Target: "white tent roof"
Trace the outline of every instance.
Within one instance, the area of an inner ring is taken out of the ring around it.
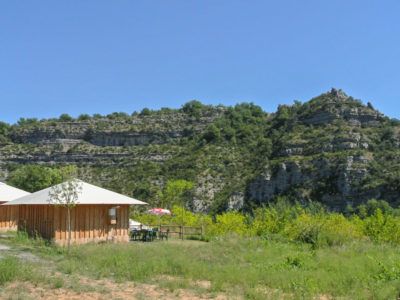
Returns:
[[[10,186],[4,183],[0,182],[0,202],[6,202],[11,201],[16,199],[30,194],[30,193]]]
[[[129,197],[124,195],[113,192],[109,190],[98,187],[79,180],[81,187],[81,191],[79,194],[76,204],[101,204],[124,205],[122,204],[131,205],[142,205],[147,203]],[[51,200],[49,194],[52,188],[51,187],[46,189],[33,193],[17,199],[4,204],[2,205],[46,205],[51,204]]]

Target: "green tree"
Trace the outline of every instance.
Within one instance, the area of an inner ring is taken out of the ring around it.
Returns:
[[[94,113],[92,117],[95,119],[100,119],[104,117],[100,114],[96,113],[95,114]]]
[[[161,205],[165,205],[166,207],[170,208],[174,205],[184,205],[185,199],[192,190],[194,186],[193,182],[188,181],[183,179],[179,179],[177,180],[172,180],[168,181],[164,189],[159,195],[161,201]]]
[[[65,114],[61,114],[59,118],[60,121],[65,122],[69,122],[73,121],[73,119],[69,114],[63,113]]]
[[[389,204],[389,203],[383,200],[370,199],[364,204],[359,205],[356,210],[357,214],[358,215],[363,218],[374,215],[378,209],[383,213],[383,214],[388,215],[393,213],[393,209]]]
[[[151,110],[148,108],[143,108],[141,112],[140,111],[140,116],[147,116],[151,115]]]
[[[81,121],[85,121],[90,120],[90,115],[86,114],[82,114],[78,116],[78,120]]]
[[[183,179],[174,180],[168,181],[161,195],[161,199],[167,202],[169,209],[173,205],[179,205],[182,207],[181,214],[181,237],[183,240],[183,230],[185,209],[184,210],[185,202],[185,198],[192,190],[195,185],[191,182]]]
[[[0,122],[0,144],[8,141],[8,136],[10,128],[10,125],[6,123],[2,122]]]
[[[46,167],[38,165],[26,165],[17,169],[11,173],[8,182],[12,185],[19,188],[29,192],[35,192],[46,188],[56,184],[60,183],[71,174],[75,172],[76,168],[75,166],[69,166],[58,168],[54,168]]]
[[[221,136],[221,133],[219,128],[213,124],[212,124],[208,126],[203,136],[206,141],[208,142],[212,142],[220,140]]]
[[[17,122],[18,125],[20,126],[29,125],[38,124],[39,122],[37,118],[20,118]]]
[[[192,100],[183,105],[182,108],[183,112],[184,112],[193,117],[199,117],[200,115],[201,110],[206,106],[201,103],[201,102],[196,100]]]

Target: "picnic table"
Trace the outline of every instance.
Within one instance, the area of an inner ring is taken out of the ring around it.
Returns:
[[[164,238],[168,240],[168,230],[166,231],[159,231],[158,228],[145,229],[141,228],[143,229],[133,229],[131,232],[131,239],[134,241],[138,241],[149,242],[153,241],[158,238],[159,239],[163,240]]]

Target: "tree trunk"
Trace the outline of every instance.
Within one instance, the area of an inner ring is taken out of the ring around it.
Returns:
[[[184,238],[184,205],[182,202],[182,209],[181,224],[181,240],[185,239]]]
[[[71,218],[70,207],[67,207],[67,211],[68,227],[68,236],[67,247],[68,253],[70,252],[71,236]]]

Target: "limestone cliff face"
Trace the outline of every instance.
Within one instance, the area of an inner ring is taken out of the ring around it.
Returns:
[[[153,132],[144,133],[132,132],[100,132],[92,133],[88,140],[91,144],[99,146],[134,146],[139,145],[160,144],[164,144],[170,142],[174,139],[180,139],[183,135],[183,131],[176,131],[174,132],[165,132],[161,133]]]
[[[374,159],[370,149],[379,147],[380,140],[372,133],[375,129],[365,129],[381,127],[385,117],[370,105],[366,106],[348,96],[340,90],[332,89],[331,91],[318,97],[303,105],[297,112],[296,121],[302,129],[293,139],[293,133],[288,132],[275,147],[276,156],[284,159],[279,163],[268,165],[263,172],[250,182],[248,189],[247,202],[263,204],[271,201],[277,196],[290,194],[300,201],[306,201],[317,198],[325,204],[334,209],[341,210],[347,205],[355,205],[372,198],[382,196],[382,191],[375,189],[366,190],[361,188],[364,181],[368,178]]]
[[[61,142],[64,140],[80,140],[84,138],[85,134],[89,127],[89,124],[84,122],[63,122],[65,123],[53,124],[41,124],[37,126],[31,126],[27,128],[23,128],[17,127],[11,134],[11,139],[14,143],[21,144],[31,144],[48,143],[52,141],[57,141]]]
[[[259,175],[249,184],[247,201],[261,204],[265,204],[271,201],[276,197],[280,195],[294,194],[298,201],[306,202],[314,198],[319,198],[322,203],[335,210],[341,210],[348,205],[357,205],[369,199],[375,198],[379,198],[381,191],[377,190],[371,190],[366,192],[361,189],[361,185],[369,174],[371,159],[364,156],[348,156],[341,158],[329,159],[325,158],[299,162],[295,161],[289,161],[281,163],[275,167],[275,171],[268,168],[261,174]]]
[[[206,111],[195,117],[178,112],[161,113],[153,116],[144,116],[136,115],[131,117],[127,116],[121,119],[116,119],[109,117],[104,117],[87,121],[67,121],[67,122],[47,120],[31,124],[13,127],[10,135],[12,142],[19,144],[65,144],[72,143],[87,142],[97,146],[110,146],[114,147],[123,146],[130,146],[168,143],[175,139],[202,131],[205,127],[211,123],[223,113],[223,109],[216,108],[209,111]]]
[[[344,120],[355,126],[367,125],[371,126],[378,125],[380,120],[383,118],[383,115],[370,106],[357,105],[357,102],[352,98],[348,96],[341,90],[332,89],[329,93],[324,94],[324,100],[318,99],[317,103],[320,107],[310,115],[305,115],[300,118],[301,121],[309,125],[321,125],[334,122],[336,120]],[[311,99],[310,104],[311,107],[316,106]]]
[[[195,212],[208,212],[214,210],[235,210],[267,204],[280,196],[303,202],[312,200],[321,202],[332,209],[341,210],[348,205],[355,205],[372,198],[383,199],[396,204],[400,198],[400,172],[400,122],[386,118],[370,104],[366,105],[348,96],[340,90],[334,89],[307,102],[281,106],[275,114],[268,114],[259,109],[247,105],[232,107],[193,105],[177,110],[163,110],[132,115],[114,114],[67,121],[56,119],[32,121],[10,126],[5,136],[0,129],[0,180],[7,180],[9,172],[23,164],[37,164],[53,166],[71,164],[78,166],[82,177],[129,195],[133,195],[151,203],[157,198],[157,193],[169,179],[183,178],[194,182],[195,187],[187,206]]]

